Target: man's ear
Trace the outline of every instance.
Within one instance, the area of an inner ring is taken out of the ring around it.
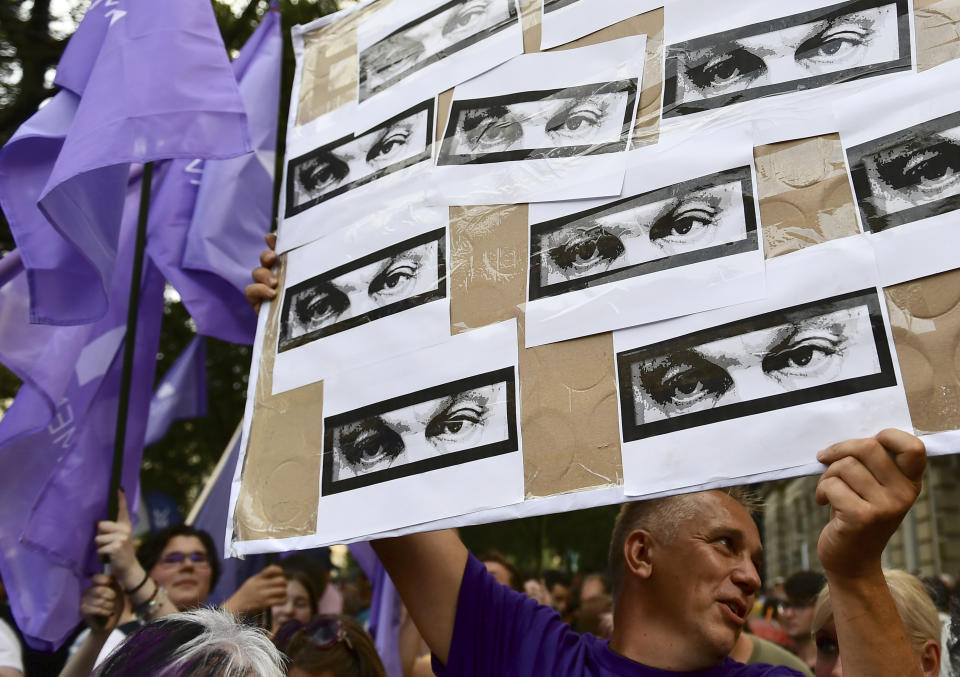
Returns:
[[[933,640],[927,640],[924,645],[920,653],[921,667],[925,677],[937,677],[940,671],[941,649],[939,645]]]
[[[624,544],[624,569],[626,575],[642,579],[648,579],[653,574],[653,552],[656,546],[653,536],[645,530],[637,530],[630,533],[627,537]]]

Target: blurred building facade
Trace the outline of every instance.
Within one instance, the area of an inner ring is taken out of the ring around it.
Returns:
[[[904,569],[921,575],[947,573],[955,576],[960,573],[960,455],[933,458],[929,460],[921,495],[884,552],[884,567]],[[814,476],[766,484],[764,488],[765,508],[763,518],[765,537],[765,580],[769,582],[780,576],[785,577],[800,569],[821,569],[816,552],[819,535],[829,516],[829,508],[817,505],[813,499],[818,477]]]

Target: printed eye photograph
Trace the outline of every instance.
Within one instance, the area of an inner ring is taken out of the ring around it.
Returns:
[[[518,21],[514,0],[454,0],[404,26],[362,50],[359,55],[359,100],[363,101],[389,88],[415,72],[488,37]]]
[[[289,161],[287,176],[286,216],[290,217],[327,200],[417,163],[431,158],[431,137],[433,130],[433,101],[426,101],[369,131],[358,136],[349,136],[327,144]]]
[[[960,208],[960,112],[950,114],[848,149],[847,154],[861,218],[866,228],[876,232],[954,210]]]
[[[281,313],[279,353],[305,344],[441,298],[446,297],[445,230],[442,228],[372,253],[359,259],[294,285],[285,293]]]
[[[910,31],[906,0],[856,0],[669,45],[665,60],[664,118],[719,108],[740,102],[795,91],[813,89],[851,80],[909,69],[911,65]]]
[[[529,296],[531,300],[630,278],[662,270],[748,251],[758,247],[752,184],[749,167],[741,167],[665,187],[588,210],[531,226],[531,255]]]
[[[869,289],[754,317],[622,353],[617,356],[625,440],[632,440],[749,415],[894,385],[896,381],[876,290]]]
[[[518,450],[517,436],[514,369],[510,367],[430,388],[327,418],[324,423],[324,447],[322,493],[327,495]]]
[[[543,0],[543,9],[544,13],[555,11],[582,1],[583,0]]]
[[[551,90],[519,93],[474,100],[454,100],[438,159],[440,165],[463,164],[579,156],[622,151],[626,149],[631,131],[637,79]]]

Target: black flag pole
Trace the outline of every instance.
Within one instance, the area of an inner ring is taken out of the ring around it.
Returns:
[[[135,243],[129,301],[123,352],[122,372],[118,406],[114,448],[108,498],[108,518],[115,521],[118,517],[118,491],[121,486],[128,414],[140,301],[141,287],[154,163],[149,161],[143,167],[139,210]]]

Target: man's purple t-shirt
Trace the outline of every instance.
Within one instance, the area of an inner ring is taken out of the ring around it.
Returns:
[[[562,621],[557,613],[526,596],[496,582],[481,562],[471,555],[468,560],[459,594],[454,630],[446,668],[434,658],[433,665],[435,673],[442,676],[511,677],[669,677],[681,674],[699,677],[802,677],[787,666],[744,665],[728,658],[713,668],[693,673],[675,673],[647,667],[617,654],[609,648],[608,641],[574,631]]]

